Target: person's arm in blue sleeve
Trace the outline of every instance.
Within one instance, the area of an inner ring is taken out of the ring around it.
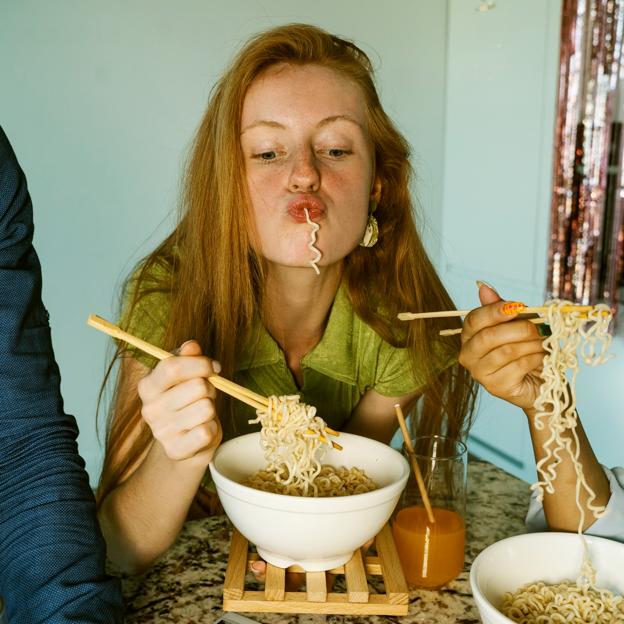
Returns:
[[[41,274],[39,262],[32,244],[33,224],[32,209],[25,178],[6,136],[0,127],[0,595],[4,600],[10,624],[84,622],[123,622],[122,604],[118,581],[105,574],[105,547],[96,519],[94,498],[76,444],[77,428],[74,418],[65,414],[60,389],[60,374],[54,358],[47,313],[41,299]]]

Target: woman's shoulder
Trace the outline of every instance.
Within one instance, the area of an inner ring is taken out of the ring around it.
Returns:
[[[446,344],[438,340],[428,348],[415,344],[410,344],[407,325],[397,319],[395,312],[383,302],[369,302],[368,318],[358,314],[345,288],[344,294],[349,310],[350,327],[353,333],[354,356],[360,361],[358,367],[374,380],[368,382],[383,395],[397,396],[425,385],[431,375],[441,371],[457,362],[457,353]]]
[[[172,300],[173,264],[167,257],[157,257],[141,262],[129,276],[123,289],[119,325],[129,333],[157,346],[163,345]],[[150,367],[154,366],[155,360],[149,356],[131,350],[132,356]]]

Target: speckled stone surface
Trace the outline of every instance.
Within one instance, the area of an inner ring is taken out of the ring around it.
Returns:
[[[480,621],[477,609],[471,594],[468,577],[471,563],[481,550],[498,540],[524,532],[524,520],[529,498],[529,485],[487,462],[470,460],[468,475],[467,536],[465,568],[456,579],[440,590],[411,590],[408,615],[400,618],[387,616],[342,616],[275,614],[245,614],[259,622],[270,624],[343,624],[402,622],[409,624],[444,624],[449,623],[476,624]],[[231,526],[224,515],[187,523],[177,541],[161,560],[143,577],[121,577],[128,623],[175,622],[179,624],[208,623],[216,621],[221,615],[222,589],[228,554]]]

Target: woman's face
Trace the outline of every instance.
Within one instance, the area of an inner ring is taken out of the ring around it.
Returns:
[[[367,128],[364,98],[359,86],[334,70],[315,65],[296,65],[282,64],[271,68],[257,78],[247,92],[243,106],[241,141],[245,162],[247,184],[264,257],[271,262],[286,266],[307,267],[315,255],[308,246],[312,229],[307,222],[304,209],[308,210],[310,218],[319,225],[316,246],[323,255],[318,265],[323,267],[341,260],[357,246],[361,239],[366,225],[370,199],[379,199],[380,184],[374,180],[373,151]]]

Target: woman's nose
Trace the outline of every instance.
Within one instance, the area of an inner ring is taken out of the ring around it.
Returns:
[[[288,183],[289,190],[293,192],[314,192],[318,190],[320,186],[320,174],[313,154],[307,151],[297,155],[291,170]]]

